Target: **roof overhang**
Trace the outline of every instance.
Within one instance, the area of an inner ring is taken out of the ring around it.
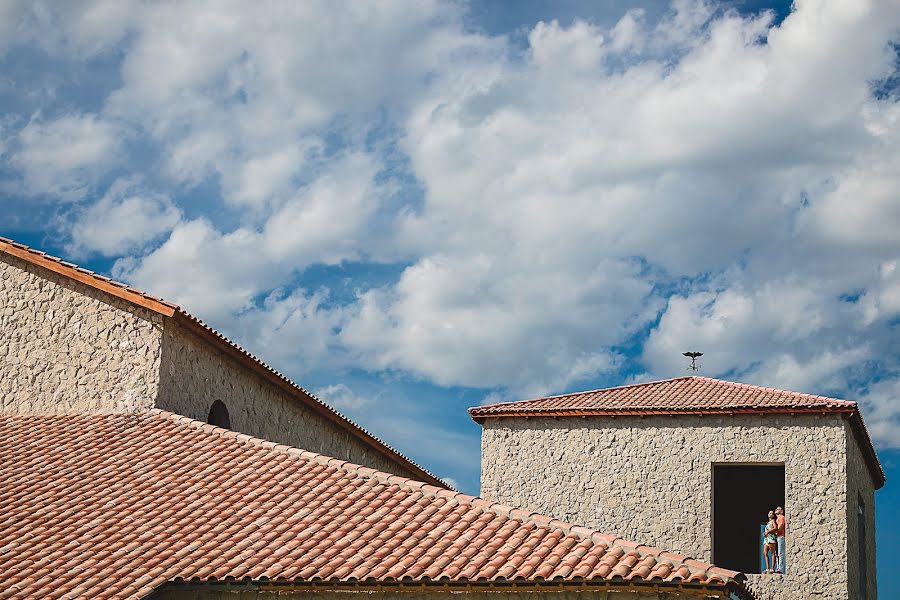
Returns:
[[[345,592],[376,592],[387,591],[406,592],[423,591],[466,592],[541,591],[545,592],[584,591],[656,592],[677,593],[706,599],[711,593],[725,595],[734,600],[757,600],[741,580],[733,580],[719,584],[695,583],[678,580],[649,582],[639,580],[627,581],[621,578],[610,580],[507,580],[503,579],[485,580],[370,580],[256,580],[245,578],[243,579],[172,581],[157,588],[147,599],[152,599],[170,591],[254,591],[278,594],[307,591],[320,593],[324,591]]]

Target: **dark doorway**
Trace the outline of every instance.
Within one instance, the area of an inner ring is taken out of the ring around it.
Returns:
[[[230,417],[226,406],[221,400],[215,400],[210,409],[207,421],[210,424],[227,429],[231,429]]]
[[[767,512],[785,504],[785,470],[783,465],[713,465],[713,491],[712,562],[718,566],[748,573],[761,573],[762,542],[761,529],[767,520]]]

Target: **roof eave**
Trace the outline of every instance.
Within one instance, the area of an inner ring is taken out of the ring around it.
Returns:
[[[731,580],[719,583],[702,583],[679,580],[670,581],[656,580],[626,580],[620,577],[611,579],[586,580],[582,579],[564,580],[527,579],[461,580],[440,579],[362,580],[270,580],[264,579],[186,580],[178,579],[165,583],[154,590],[147,598],[151,599],[171,590],[200,590],[267,591],[275,593],[330,590],[338,592],[355,591],[390,591],[435,590],[455,592],[521,590],[561,591],[568,590],[597,591],[646,591],[655,590],[671,592],[676,591],[705,598],[710,592],[732,594],[739,600],[756,600],[742,580]]]
[[[41,267],[64,277],[78,282],[169,318],[178,310],[178,306],[137,290],[88,270],[66,262],[9,239],[0,237],[0,251],[31,264]]]
[[[764,414],[799,414],[844,413],[849,414],[858,410],[853,407],[778,407],[732,407],[717,409],[598,409],[552,409],[530,410],[504,410],[492,412],[481,412],[480,408],[470,408],[469,413],[473,420],[481,423],[490,418],[527,417],[577,417],[600,416],[663,416],[696,415]]]

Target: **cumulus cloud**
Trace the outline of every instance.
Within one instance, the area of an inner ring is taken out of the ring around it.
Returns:
[[[155,294],[180,303],[206,318],[217,319],[247,308],[250,301],[259,291],[259,286],[274,286],[277,275],[259,271],[256,255],[256,232],[242,228],[223,234],[215,229],[209,221],[202,219],[180,221],[163,244],[148,255],[139,259],[130,257],[119,259],[113,269],[114,276],[134,283],[144,289],[153,290]]]
[[[14,39],[16,27],[26,7],[25,0],[10,0],[0,4],[0,39],[5,41],[0,43],[0,56],[5,51],[10,40]]]
[[[360,352],[363,363],[374,369],[397,368],[424,376],[444,385],[460,384],[479,387],[509,385],[526,394],[540,393],[611,370],[618,358],[607,348],[630,329],[643,323],[641,317],[632,321],[633,312],[649,291],[648,285],[633,278],[637,267],[626,263],[616,265],[598,264],[578,275],[551,267],[545,272],[516,263],[523,257],[514,254],[507,259],[492,253],[429,257],[406,269],[395,287],[365,291],[341,333],[343,343]]]
[[[10,160],[22,173],[26,193],[69,199],[79,198],[118,158],[119,134],[115,126],[94,114],[69,114],[50,121],[36,120],[26,125],[18,134],[18,149]]]
[[[328,404],[341,411],[358,411],[364,408],[372,405],[372,399],[355,394],[350,387],[342,383],[338,383],[318,389],[315,393],[317,396]]]
[[[455,490],[461,489],[460,485],[458,481],[450,477],[442,477],[441,480],[443,482],[451,488]]]
[[[880,149],[898,135],[891,120],[870,96],[869,81],[888,67],[885,43],[898,23],[896,11],[879,5],[853,9],[828,3],[805,2],[777,28],[766,14],[750,18],[727,12],[714,18],[710,5],[680,2],[655,31],[660,34],[651,53],[623,68],[609,57],[636,45],[606,44],[602,30],[578,21],[569,27],[540,23],[529,36],[530,54],[492,71],[476,61],[428,96],[410,114],[404,146],[428,190],[424,208],[404,219],[402,233],[421,256],[391,289],[366,292],[342,335],[375,368],[400,367],[444,384],[509,385],[525,393],[559,389],[618,366],[613,347],[661,317],[643,357],[655,374],[668,375],[680,367],[681,354],[692,337],[713,355],[707,363],[712,373],[741,373],[754,378],[776,374],[782,385],[811,386],[836,383],[823,372],[868,359],[870,353],[859,339],[847,342],[839,331],[850,324],[841,294],[874,284],[872,277],[845,276],[839,238],[821,239],[823,227],[807,226],[820,205],[852,183],[858,169],[892,172]],[[639,40],[643,24],[632,14],[614,28]],[[854,39],[867,37],[850,52],[833,58],[833,39]],[[682,277],[692,294],[663,302],[667,287],[677,286]],[[704,291],[703,277],[724,272],[723,291]],[[881,230],[897,225],[891,211],[874,208]],[[756,369],[763,359],[775,355],[792,368]],[[835,58],[841,79],[836,85],[830,65]],[[896,240],[882,250],[896,253]],[[823,354],[817,342],[833,344]]]
[[[879,445],[896,448],[900,446],[900,406],[897,401],[900,396],[900,377],[891,376],[877,382],[870,386],[863,395],[859,398],[866,414],[868,427],[872,436]]]
[[[239,339],[248,341],[253,348],[265,348],[266,360],[277,366],[296,375],[304,374],[312,371],[347,366],[346,354],[335,338],[335,333],[341,326],[345,317],[343,307],[333,305],[327,289],[311,291],[300,288],[288,292],[277,290],[266,297],[261,304],[242,313],[229,322],[229,328]],[[348,397],[344,408],[352,408]]]
[[[460,31],[461,6],[431,0],[417,3],[385,2],[336,10],[326,1],[287,5],[281,2],[192,4],[162,3],[135,7],[132,43],[122,65],[123,86],[109,97],[106,111],[145,129],[165,147],[168,173],[177,180],[194,183],[214,173],[222,177],[224,199],[234,203],[260,205],[290,185],[306,161],[328,160],[316,154],[330,133],[360,140],[381,110],[400,110],[424,83],[430,71],[459,51],[490,50],[489,40]]]
[[[62,3],[30,2],[23,0],[4,0],[0,6],[0,56],[12,46],[30,43],[37,45],[43,52],[60,57],[81,59],[90,58],[104,51],[110,50],[112,46],[130,31],[134,19],[139,16],[140,6],[133,3],[110,0],[74,0]]]
[[[892,306],[890,276],[847,274],[848,264],[878,256],[887,265],[897,251],[889,190],[895,178],[896,107],[871,98],[870,82],[892,68],[886,45],[899,20],[894,8],[805,1],[778,27],[768,14],[746,17],[702,3],[677,2],[668,17],[652,25],[633,11],[608,30],[586,22],[537,24],[528,35],[528,52],[520,57],[484,50],[497,43],[456,32],[449,37],[476,50],[445,65],[431,65],[431,85],[403,84],[410,98],[393,113],[403,118],[401,146],[426,191],[421,206],[400,212],[392,224],[394,251],[416,258],[394,285],[361,291],[356,304],[345,308],[327,341],[370,369],[399,369],[441,384],[510,388],[519,394],[545,393],[616,371],[624,362],[616,347],[652,326],[642,357],[649,374],[668,375],[681,370],[680,352],[692,344],[708,351],[707,369],[786,386],[841,388],[843,367],[870,360],[880,342],[868,331],[846,332]],[[345,171],[365,174],[357,179],[325,176],[307,186],[303,201],[280,200],[261,229],[248,232],[248,246],[265,255],[254,282],[229,309],[246,308],[252,297],[296,266],[363,256],[361,235],[378,237],[372,202],[364,199],[373,168],[364,161]],[[230,83],[251,91],[250,67],[197,55],[197,73],[173,73],[193,83],[233,68]],[[178,152],[184,142],[212,161],[232,143],[200,126],[173,147],[180,164],[193,162]],[[274,182],[290,176],[300,154],[274,154],[245,168],[275,170]],[[137,68],[154,42],[147,38],[127,60],[124,96],[141,88]],[[306,111],[292,135],[324,126],[335,112]],[[206,110],[213,103],[203,87],[176,111]],[[255,202],[273,193],[245,191],[233,195]],[[368,97],[392,97],[379,84]],[[155,115],[178,123],[179,116],[153,109]],[[452,20],[443,20],[436,31],[452,31]],[[856,304],[841,298],[864,289]],[[232,267],[232,275],[242,281],[250,274]],[[835,40],[849,41],[836,56]]]
[[[307,187],[286,202],[269,217],[262,233],[264,248],[274,260],[289,260],[296,266],[315,263],[332,264],[352,258],[359,258],[367,249],[367,242],[362,236],[368,233],[369,220],[379,207],[380,197],[385,191],[378,189],[375,180],[378,166],[370,155],[360,153],[350,155],[336,161]]]
[[[74,222],[66,225],[73,241],[69,244],[69,251],[78,256],[85,256],[95,252],[105,256],[117,256],[141,250],[148,243],[171,231],[181,221],[182,213],[169,196],[143,188],[138,180],[133,178],[116,180],[101,199],[81,210],[75,211]]]
[[[158,153],[159,174],[179,197],[213,181],[223,204],[186,212],[157,248],[131,242],[115,273],[270,347],[287,364],[345,366],[402,373],[446,386],[467,385],[504,398],[569,389],[583,381],[683,374],[683,350],[705,350],[704,372],[790,388],[863,398],[880,440],[894,444],[894,387],[860,384],[873,377],[888,380],[899,355],[892,335],[899,310],[900,215],[895,190],[900,189],[900,109],[892,94],[873,94],[874,83],[897,75],[893,42],[900,38],[900,7],[890,2],[803,0],[776,26],[771,13],[745,15],[706,1],[677,0],[660,20],[634,9],[615,22],[536,23],[518,48],[510,38],[471,31],[462,4],[436,1],[333,10],[328,2],[261,6],[242,3],[140,4],[125,16],[59,18],[58,44],[92,54],[119,43],[121,87],[104,98],[102,109],[55,124],[37,120],[24,129],[12,160],[34,192],[67,194],[89,187],[115,139],[108,122],[137,134]],[[335,305],[329,290],[294,283],[306,268],[348,262],[392,264],[399,276],[362,289]],[[159,204],[136,210],[150,224],[167,211]],[[86,43],[94,29],[103,29],[96,45]]]
[[[221,231],[205,218],[180,221],[165,242],[146,256],[121,259],[113,269],[118,276],[134,282],[142,288],[155,290],[159,295],[178,302],[210,318],[221,319],[253,309],[255,300],[262,294],[267,296],[294,272],[317,263],[333,264],[364,256],[370,239],[364,236],[369,217],[379,209],[380,198],[386,192],[375,180],[377,164],[371,156],[353,153],[332,162],[308,185],[294,191],[291,197],[259,227],[240,227],[231,231]],[[262,310],[273,310],[277,303],[261,306]]]

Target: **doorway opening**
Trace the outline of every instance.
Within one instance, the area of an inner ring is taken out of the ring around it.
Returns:
[[[785,468],[782,464],[713,464],[712,469],[713,490],[712,531],[712,563],[718,566],[747,573],[760,573],[765,569],[762,548],[762,536],[767,520],[767,513],[779,506],[785,507]]]

